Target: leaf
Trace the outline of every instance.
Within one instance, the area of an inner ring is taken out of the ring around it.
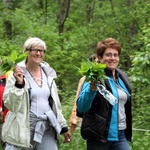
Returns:
[[[18,52],[14,50],[15,51],[12,51],[10,55],[6,56],[1,56],[2,58],[2,63],[0,67],[3,72],[4,73],[10,70],[12,70],[15,65],[19,62],[25,59],[26,58],[26,54],[25,53],[23,54],[16,53]]]
[[[16,64],[25,59],[26,58],[26,54],[24,53],[20,55],[16,58],[15,62]]]
[[[104,69],[106,68],[106,64],[100,64],[102,63],[97,64],[89,60],[86,62],[82,62],[81,65],[81,69],[80,67],[78,71],[82,76],[86,76],[87,81],[92,80],[96,81],[100,81],[105,78],[106,78],[104,75]]]
[[[15,49],[14,51],[11,51],[13,52],[9,55],[11,56],[9,57],[12,62],[16,62],[15,61],[17,57],[17,53]]]

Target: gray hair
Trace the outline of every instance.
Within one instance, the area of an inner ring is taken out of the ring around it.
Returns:
[[[43,47],[46,52],[46,45],[44,41],[39,38],[35,37],[29,37],[25,42],[23,46],[23,52],[27,51],[25,50],[30,50],[31,48],[35,46],[39,46]]]

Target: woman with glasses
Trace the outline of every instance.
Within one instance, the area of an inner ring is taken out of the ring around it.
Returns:
[[[30,37],[25,41],[23,49],[27,56],[25,60],[17,64],[12,73],[9,77],[6,85],[3,98],[4,98],[4,105],[10,110],[6,117],[5,122],[3,125],[2,134],[3,139],[6,143],[5,150],[57,150],[57,145],[56,141],[57,139],[57,135],[62,134],[64,137],[64,143],[72,141],[69,133],[68,135],[68,129],[66,121],[62,113],[61,106],[57,91],[57,87],[55,82],[56,74],[55,70],[48,65],[43,59],[46,51],[46,45],[44,41],[36,37]]]
[[[104,40],[99,42],[98,43],[96,49],[98,58],[100,62],[106,64],[106,68],[104,72],[107,78],[104,80],[104,84],[98,87],[100,81],[96,81],[85,82],[82,87],[81,91],[77,100],[77,111],[81,114],[83,118],[81,128],[81,132],[82,138],[86,140],[87,146],[87,150],[130,150],[130,147],[127,141],[131,141],[132,133],[132,127],[131,104],[131,89],[130,85],[127,75],[119,69],[117,67],[119,63],[119,57],[121,53],[121,48],[119,43],[113,38],[108,38]],[[107,98],[103,95],[111,92],[112,98],[107,94]],[[110,102],[114,99],[117,101],[114,103]],[[99,92],[100,87],[104,88]]]

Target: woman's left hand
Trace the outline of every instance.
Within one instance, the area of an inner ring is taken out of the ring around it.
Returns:
[[[66,133],[63,133],[64,139],[63,143],[71,142],[71,136],[68,132],[64,132]]]

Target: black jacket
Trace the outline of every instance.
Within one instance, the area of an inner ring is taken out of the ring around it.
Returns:
[[[92,104],[91,108],[86,112],[84,113],[80,113],[77,109],[77,116],[82,117],[83,117],[83,119],[81,127],[81,134],[84,139],[89,140],[99,140],[103,142],[107,142],[108,132],[110,124],[112,112],[112,105],[98,92],[97,92]],[[131,98],[130,96],[130,100],[127,101],[125,105],[125,109],[126,117],[127,128],[125,130],[125,134],[128,141],[131,141],[132,133],[132,124],[131,105]],[[125,73],[123,73],[120,69],[116,69],[116,80],[119,76],[124,83],[126,87],[130,94],[131,94],[131,89],[130,84],[127,77]],[[105,85],[106,89],[112,92],[110,85],[107,79],[105,79]],[[108,77],[111,76],[112,76],[112,71],[108,69],[105,69],[105,72]]]

